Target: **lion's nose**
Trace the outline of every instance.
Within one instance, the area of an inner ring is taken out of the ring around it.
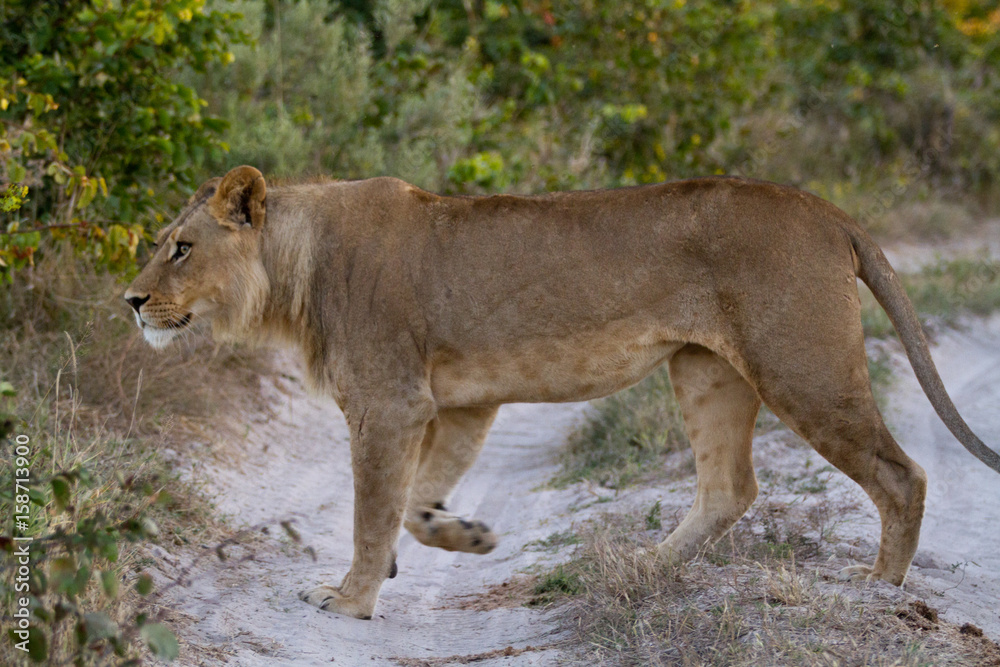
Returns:
[[[141,306],[149,300],[149,295],[139,297],[141,296],[126,297],[126,301],[132,306],[136,313],[139,313]]]

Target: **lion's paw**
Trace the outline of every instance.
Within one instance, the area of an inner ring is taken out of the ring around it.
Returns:
[[[495,534],[487,525],[480,521],[470,521],[441,509],[423,509],[412,513],[406,523],[406,528],[422,544],[447,550],[481,554],[489,553],[496,547],[498,540]]]
[[[374,604],[366,603],[343,595],[339,588],[327,585],[321,585],[314,588],[302,591],[299,595],[300,599],[324,611],[328,611],[365,620],[371,620]]]
[[[655,554],[657,561],[668,567],[679,567],[687,562],[691,559],[685,556],[674,548],[664,543],[659,546],[655,549]],[[652,549],[648,551],[654,551]]]
[[[837,580],[842,581],[867,581],[871,580],[873,571],[871,567],[859,565],[842,568],[837,575]]]

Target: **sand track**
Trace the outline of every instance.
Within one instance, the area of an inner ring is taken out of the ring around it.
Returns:
[[[905,451],[928,471],[929,484],[918,558],[908,588],[937,607],[947,621],[976,623],[995,640],[1000,640],[1000,477],[969,454],[938,419],[901,354],[895,354],[896,379],[886,420]],[[932,352],[947,389],[969,426],[993,449],[1000,447],[1000,316],[987,321],[971,323],[963,330],[942,334]]]

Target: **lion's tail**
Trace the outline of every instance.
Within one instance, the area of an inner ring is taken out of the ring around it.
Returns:
[[[859,277],[869,287],[895,327],[920,385],[941,419],[951,432],[967,450],[992,469],[1000,473],[1000,455],[985,445],[973,432],[957,410],[946,390],[930,354],[928,345],[915,309],[905,292],[897,275],[881,250],[866,232],[856,225],[852,224],[846,228],[860,263]]]

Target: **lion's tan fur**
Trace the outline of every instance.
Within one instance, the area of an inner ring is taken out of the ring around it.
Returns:
[[[699,481],[696,503],[683,523],[659,548],[665,559],[685,559],[726,532],[752,503],[757,491],[750,450],[754,418],[762,401],[870,494],[883,517],[882,543],[876,564],[847,573],[902,582],[917,545],[925,488],[924,472],[902,452],[880,419],[868,382],[856,280],[864,277],[895,321],[928,394],[953,431],[964,426],[943,390],[909,302],[877,246],[848,216],[827,202],[792,188],[732,178],[703,179],[612,191],[560,193],[536,197],[439,197],[392,178],[267,187],[258,171],[244,166],[204,185],[187,209],[160,236],[166,241],[126,294],[159,344],[173,335],[154,328],[185,321],[188,312],[212,321],[215,335],[233,339],[290,344],[302,351],[314,389],[334,397],[351,423],[355,494],[355,561],[343,584],[307,590],[304,599],[325,609],[370,617],[382,580],[394,572],[395,541],[402,523],[424,544],[481,553],[493,548],[495,537],[485,525],[449,514],[443,505],[479,450],[500,403],[566,401],[602,396],[634,383],[667,360],[696,457]],[[171,259],[181,241],[193,244],[188,257]]]

